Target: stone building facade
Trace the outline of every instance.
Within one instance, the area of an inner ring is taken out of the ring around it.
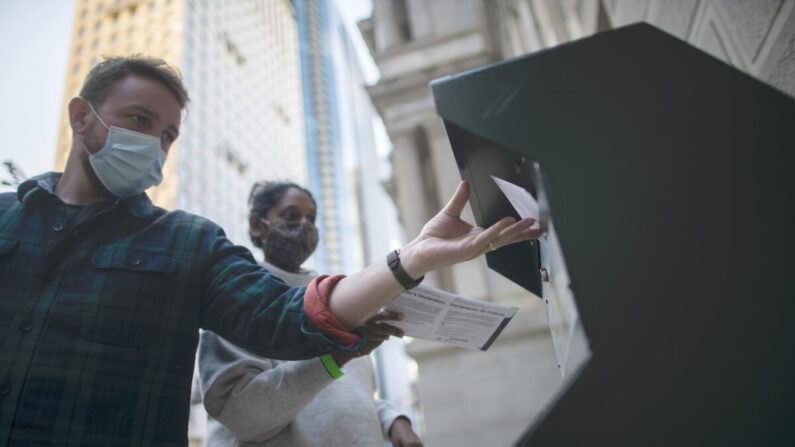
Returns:
[[[393,142],[393,177],[389,185],[408,239],[415,237],[423,225],[449,198],[460,179],[441,120],[436,114],[428,84],[431,80],[539,50],[638,21],[646,21],[795,97],[795,0],[374,0],[373,16],[359,25],[382,76],[369,92]],[[426,283],[470,297],[512,305],[521,308],[498,341],[485,354],[417,340],[410,344],[407,351],[419,364],[419,386],[425,422],[424,437],[427,446],[457,446],[509,445],[517,439],[561,385],[542,301],[488,269],[482,258],[427,276]]]

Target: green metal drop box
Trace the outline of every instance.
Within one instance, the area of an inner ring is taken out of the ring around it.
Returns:
[[[795,445],[795,117],[794,99],[680,40],[646,24],[637,24],[432,82],[437,111],[444,120],[461,176],[473,186],[470,200],[478,225],[487,225],[515,212],[489,176],[496,176],[526,188],[539,200],[544,235],[538,242],[518,244],[487,254],[489,266],[547,301],[552,286],[567,290],[576,305],[577,325],[585,336],[569,338],[568,367],[562,389],[518,441],[518,446]]]

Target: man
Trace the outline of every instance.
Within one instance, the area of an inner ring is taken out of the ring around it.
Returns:
[[[248,251],[229,242],[220,227],[203,218],[179,211],[169,212],[153,206],[143,191],[160,182],[162,165],[179,131],[181,113],[189,98],[178,74],[161,60],[131,57],[106,59],[89,72],[80,94],[68,104],[73,141],[64,174],[48,173],[24,182],[15,193],[0,194],[0,442],[9,445],[185,445],[191,377],[199,328],[209,329],[238,345],[263,356],[287,359],[309,358],[339,350],[355,351],[364,341],[351,330],[428,271],[475,257],[489,249],[537,236],[528,220],[505,219],[484,230],[459,219],[469,191],[463,182],[448,205],[426,225],[421,234],[387,262],[381,261],[349,277],[320,276],[307,287],[290,288],[257,265]]]

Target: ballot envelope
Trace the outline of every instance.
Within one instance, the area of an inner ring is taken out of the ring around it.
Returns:
[[[470,203],[478,225],[485,226],[516,212],[495,178],[522,188],[537,201],[542,235],[539,240],[515,244],[487,254],[488,266],[528,290],[528,299],[544,299],[564,382],[557,394],[515,445],[795,445],[795,101],[786,94],[648,24],[636,24],[435,81],[431,85],[438,113],[443,119],[461,177],[471,184]]]

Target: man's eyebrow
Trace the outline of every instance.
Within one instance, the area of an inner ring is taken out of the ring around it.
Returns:
[[[130,109],[134,109],[156,119],[158,119],[161,117],[156,112],[144,106],[140,105],[132,105],[127,108]]]
[[[160,118],[159,114],[148,108],[144,106],[140,105],[133,105],[128,108],[130,109],[134,109],[143,113],[155,119],[159,120]],[[169,130],[175,134],[175,138],[179,135],[179,131],[177,127],[172,124],[168,124],[167,126]]]

